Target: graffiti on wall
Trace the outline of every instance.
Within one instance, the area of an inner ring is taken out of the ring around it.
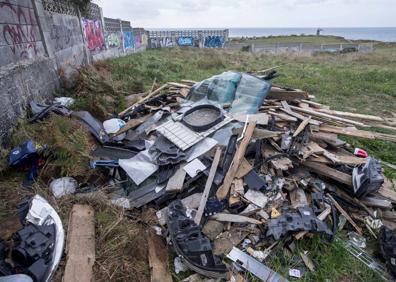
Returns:
[[[0,2],[0,17],[4,19],[8,18],[13,19],[8,23],[1,22],[0,27],[2,30],[0,34],[1,38],[0,42],[3,41],[10,49],[15,56],[20,59],[28,59],[36,56],[43,51],[38,49],[37,43],[41,38],[33,9],[11,4],[9,0]]]
[[[133,48],[134,46],[134,41],[132,31],[123,31],[123,36],[124,48],[126,49]]]
[[[87,42],[88,48],[91,51],[103,50],[105,47],[105,42],[102,30],[101,23],[99,20],[96,20],[82,19],[82,23],[84,35]]]
[[[105,33],[105,37],[106,47],[109,48],[118,48],[122,47],[122,36],[121,32],[107,32]]]
[[[142,47],[142,36],[139,34],[138,34],[134,36],[134,42],[135,48],[139,49],[140,48]]]
[[[188,37],[182,36],[184,37],[179,37],[177,41],[178,45],[181,46],[193,46],[194,42],[194,38],[192,37]]]
[[[156,38],[152,38],[150,39],[151,43],[150,44],[151,48],[166,48],[170,47],[177,46],[176,42],[174,41],[172,37],[160,37]]]
[[[225,40],[224,36],[206,36],[204,40],[204,47],[207,48],[223,48],[224,46]]]
[[[64,25],[52,25],[50,31],[50,37],[53,41],[54,43],[54,47],[55,51],[58,51],[64,49],[68,46],[70,45],[71,40],[73,33],[73,31],[66,26]]]

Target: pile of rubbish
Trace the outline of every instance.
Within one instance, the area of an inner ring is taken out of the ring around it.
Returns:
[[[339,138],[339,135],[396,142],[396,136],[365,130],[371,127],[393,129],[387,120],[380,117],[332,110],[327,106],[313,101],[314,97],[303,90],[274,86],[271,81],[277,74],[271,70],[252,74],[229,71],[200,82],[186,80],[170,82],[143,94],[116,117],[100,122],[88,112],[72,112],[62,103],[47,105],[32,104],[33,122],[46,118],[49,112],[80,120],[98,141],[98,146],[92,153],[91,167],[108,176],[106,195],[111,203],[129,209],[155,208],[158,222],[148,237],[149,243],[149,258],[153,276],[163,281],[172,281],[165,258],[157,254],[166,246],[158,236],[163,236],[177,255],[175,261],[176,272],[188,269],[205,277],[235,281],[245,281],[240,273],[249,272],[263,281],[287,281],[282,276],[266,266],[265,261],[275,247],[293,249],[294,242],[315,233],[330,241],[334,240],[337,230],[348,229],[350,240],[342,242],[346,249],[386,280],[392,279],[388,271],[364,251],[366,240],[363,236],[363,228],[379,241],[379,250],[389,271],[396,275],[396,236],[392,232],[396,227],[396,184],[384,176],[382,166],[394,166],[376,159],[360,148],[354,148]],[[17,167],[28,160],[31,168],[28,178],[33,180],[39,168],[37,150],[31,140],[12,151],[10,165]],[[55,198],[79,192],[78,182],[71,178],[61,178],[50,184]],[[289,277],[301,278],[305,271],[315,271],[315,264],[306,253],[301,253],[302,267],[290,269]]]

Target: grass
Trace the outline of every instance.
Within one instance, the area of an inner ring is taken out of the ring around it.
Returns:
[[[255,71],[278,66],[281,76],[274,80],[275,84],[305,89],[316,96],[316,101],[327,104],[338,110],[345,110],[391,117],[396,103],[396,48],[391,46],[378,49],[373,54],[324,54],[315,56],[289,55],[256,55],[245,52],[233,52],[225,50],[172,49],[152,50],[98,63],[93,71],[93,76],[85,72],[86,78],[72,95],[77,98],[76,109],[99,109],[97,114],[101,121],[124,107],[123,96],[149,90],[156,79],[158,86],[165,82],[189,79],[198,81],[230,69],[242,71]],[[66,229],[71,206],[75,203],[88,203],[94,207],[96,214],[96,242],[97,258],[94,268],[96,281],[146,281],[150,279],[144,230],[151,224],[153,215],[148,211],[142,214],[134,214],[131,219],[123,218],[121,210],[107,205],[100,199],[68,197],[57,200],[53,199],[48,188],[50,177],[45,177],[34,189],[47,197],[60,213]],[[74,143],[70,138],[79,128],[53,117],[40,124],[35,128],[22,124],[14,137],[14,144],[28,137],[37,139],[44,143],[49,143],[57,151],[64,152],[57,156],[58,163],[52,162],[58,168],[51,171],[51,178],[66,175],[85,175],[89,158],[85,153],[91,147],[91,143],[84,134],[77,134],[81,137]],[[298,242],[296,251],[308,251],[317,268],[317,272],[304,274],[303,281],[376,281],[380,280],[371,271],[351,256],[337,244],[326,245],[315,237]],[[22,176],[11,174],[7,171],[0,182],[0,197],[5,200],[0,202],[0,222],[12,214],[17,203],[27,194],[21,187]],[[396,147],[394,143],[346,138],[353,145],[365,149],[371,154],[387,162],[396,163],[394,154]],[[295,255],[289,257],[280,249],[268,262],[269,266],[287,276],[288,268],[296,266]],[[55,281],[60,281],[64,262],[63,262]],[[395,172],[387,170],[387,176],[394,178]],[[66,164],[67,171],[58,170]],[[181,276],[173,275],[177,282]],[[54,131],[54,126],[60,129]]]
[[[253,44],[251,43],[260,44],[265,44],[288,43],[293,43],[314,44],[318,44],[349,43],[353,42],[342,37],[336,36],[326,36],[304,35],[293,35],[289,36],[271,36],[265,37],[243,38],[232,38],[231,45],[234,43],[240,43]]]

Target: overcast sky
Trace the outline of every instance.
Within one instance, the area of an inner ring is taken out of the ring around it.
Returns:
[[[219,27],[331,27],[396,27],[396,0],[95,0],[94,2],[101,6],[105,17],[118,18],[131,21],[133,27],[156,28]]]

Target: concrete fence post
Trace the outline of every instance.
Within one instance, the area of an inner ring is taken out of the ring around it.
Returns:
[[[38,25],[44,48],[49,58],[54,58],[54,50],[51,43],[50,35],[50,31],[47,24],[45,17],[44,8],[41,0],[33,0],[32,2]]]
[[[84,50],[85,56],[87,59],[87,64],[91,64],[91,57],[88,48],[86,39],[84,34],[84,30],[82,22],[82,18],[80,10],[77,7],[77,13],[79,21],[81,33],[84,44]]]
[[[343,44],[340,44],[340,46],[339,50],[342,51],[343,49]]]
[[[124,38],[122,23],[122,21],[123,20],[119,19],[120,28],[121,32],[121,37],[122,41],[121,39],[122,48],[122,52],[124,53],[126,52],[124,42],[125,39]]]

